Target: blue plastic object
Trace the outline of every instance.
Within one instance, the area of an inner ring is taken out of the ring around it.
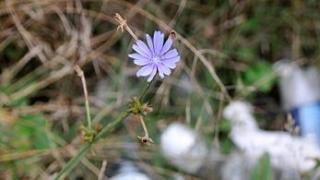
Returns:
[[[306,104],[292,109],[291,112],[293,118],[296,122],[296,124],[300,127],[301,133],[301,134],[306,136],[309,134],[314,135],[320,145],[320,101],[318,101],[318,102]]]

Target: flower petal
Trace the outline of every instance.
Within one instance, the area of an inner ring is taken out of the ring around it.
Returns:
[[[151,52],[149,48],[146,44],[146,43],[140,40],[139,39],[136,43],[140,48],[141,46],[141,50],[142,48],[145,52],[146,53],[150,55],[151,55]]]
[[[134,64],[141,66],[144,66],[151,63],[149,60],[141,60],[135,59],[134,62]]]
[[[179,55],[176,49],[173,49],[169,51],[160,57],[162,58],[160,59],[168,59],[176,57]]]
[[[162,79],[163,77],[164,76],[161,77],[161,75],[162,73],[166,75],[170,75],[171,74],[171,70],[169,68],[162,64],[157,64],[157,69],[158,67],[159,74]]]
[[[165,65],[165,66],[171,69],[177,68],[176,67],[176,63],[170,62],[163,65]]]
[[[146,49],[142,48],[144,47],[137,45],[139,44],[134,44],[132,47],[135,51],[141,55],[146,57],[151,58],[151,55],[148,51],[150,50]]]
[[[159,55],[163,45],[164,38],[164,34],[159,31],[155,31],[154,34],[153,40],[155,55]]]
[[[173,58],[162,60],[162,62],[161,60],[162,64],[171,69],[174,69],[176,67],[176,63],[180,60],[180,56],[178,56]]]
[[[148,46],[152,54],[154,55],[155,51],[154,53],[154,48],[151,36],[148,34],[146,34],[146,38]]]
[[[148,76],[153,70],[154,65],[153,64],[149,64],[149,65],[144,66],[137,71],[136,75],[137,77],[144,76]]]
[[[135,53],[131,53],[133,54],[129,54],[128,56],[133,59],[140,60],[148,60],[150,59],[146,57],[141,55],[142,54]]]
[[[153,66],[153,69],[150,75],[147,80],[149,82],[153,79],[156,74],[157,70],[156,66]]]
[[[168,38],[162,48],[160,52],[160,56],[161,55],[165,53],[171,48],[172,44],[173,43],[172,38],[168,37]]]
[[[163,79],[164,77],[164,73],[161,69],[160,71],[161,67],[158,67],[162,65],[158,64],[157,67],[159,74],[160,78]]]
[[[166,62],[170,61],[175,63],[179,61],[180,61],[180,56],[179,55],[171,58],[165,58],[167,59],[161,58],[161,62]]]

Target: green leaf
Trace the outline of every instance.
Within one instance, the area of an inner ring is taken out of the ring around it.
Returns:
[[[47,121],[42,114],[31,114],[24,116],[18,120],[16,125],[17,135],[27,138],[28,138],[31,145],[37,149],[43,149],[50,148],[50,140],[47,134]]]
[[[221,120],[223,121],[220,121],[218,125],[219,127],[219,131],[222,132],[230,132],[232,127],[230,121],[225,120]]]
[[[10,43],[4,48],[3,52],[5,59],[5,60],[10,61],[15,61],[19,59],[24,55],[22,54],[25,54],[27,49],[19,47],[19,45],[15,43]]]
[[[236,53],[237,57],[243,61],[250,62],[252,62],[257,58],[256,53],[257,55],[256,50],[255,48],[246,47],[242,47],[238,49],[237,49]]]
[[[263,92],[268,92],[272,87],[275,81],[274,80],[274,79],[266,81],[263,81],[266,77],[271,75],[273,73],[271,64],[265,62],[261,62],[251,67],[243,74],[242,79],[242,80],[246,86],[253,86],[253,85]]]
[[[265,154],[261,156],[256,166],[251,173],[251,180],[273,180],[274,178],[273,171],[271,165],[270,158],[269,154]]]
[[[248,19],[240,25],[239,30],[244,33],[252,32],[257,31],[258,31],[260,27],[259,20],[258,18],[254,17],[255,18]]]

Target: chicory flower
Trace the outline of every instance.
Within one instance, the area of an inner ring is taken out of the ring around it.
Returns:
[[[142,66],[136,73],[137,77],[144,77],[149,76],[147,80],[149,82],[154,78],[157,73],[159,73],[159,76],[163,79],[167,74],[167,76],[171,74],[171,70],[175,68],[177,63],[180,59],[178,51],[174,48],[172,48],[173,41],[171,37],[168,37],[164,43],[164,34],[159,31],[155,31],[152,39],[149,34],[146,34],[146,43],[140,40],[137,40],[132,47],[135,53],[129,54],[129,57],[133,59],[133,62],[137,65]]]

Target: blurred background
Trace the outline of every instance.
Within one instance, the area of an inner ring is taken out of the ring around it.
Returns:
[[[115,13],[122,14],[130,28],[142,39],[145,33],[151,34],[156,30],[160,30],[167,35],[172,31],[176,31],[177,37],[174,45],[181,55],[181,60],[173,74],[158,83],[154,91],[154,97],[150,102],[154,111],[146,117],[146,124],[154,144],[147,146],[140,144],[136,137],[143,134],[141,126],[134,118],[128,118],[113,132],[94,145],[88,154],[68,176],[68,179],[101,179],[114,176],[123,163],[129,161],[134,168],[152,179],[221,179],[219,163],[208,165],[216,170],[208,174],[186,171],[172,164],[161,152],[160,138],[163,131],[174,122],[179,122],[200,136],[208,150],[214,148],[219,157],[226,157],[239,150],[229,135],[233,125],[222,116],[223,109],[230,101],[238,99],[247,101],[254,107],[253,111],[260,129],[272,132],[288,132],[287,125],[291,118],[287,118],[287,112],[299,107],[295,105],[288,107],[283,106],[285,97],[281,91],[291,93],[298,86],[281,85],[282,81],[274,70],[274,64],[283,59],[288,63],[294,63],[299,70],[312,67],[316,72],[320,65],[320,10],[320,3],[315,0],[286,0],[280,1],[272,0],[250,1],[228,0],[224,1],[214,0],[131,0],[1,0],[0,6],[0,179],[51,179],[77,151],[83,142],[80,131],[80,126],[85,123],[84,98],[80,79],[73,70],[73,65],[78,64],[84,72],[86,77],[93,122],[99,128],[111,122],[124,108],[131,97],[140,95],[147,83],[144,79],[138,79],[135,75],[138,68],[128,58],[134,39],[126,32],[117,31],[118,24],[113,18]],[[252,167],[256,170],[248,173],[251,179],[278,179],[272,169],[269,156],[264,156]],[[226,92],[218,85],[214,76],[215,72],[220,79]],[[314,83],[320,82],[318,76],[312,75]],[[312,89],[314,84],[310,82],[306,89]],[[299,95],[293,92],[293,96],[306,97]],[[291,82],[300,82],[292,78]]]

